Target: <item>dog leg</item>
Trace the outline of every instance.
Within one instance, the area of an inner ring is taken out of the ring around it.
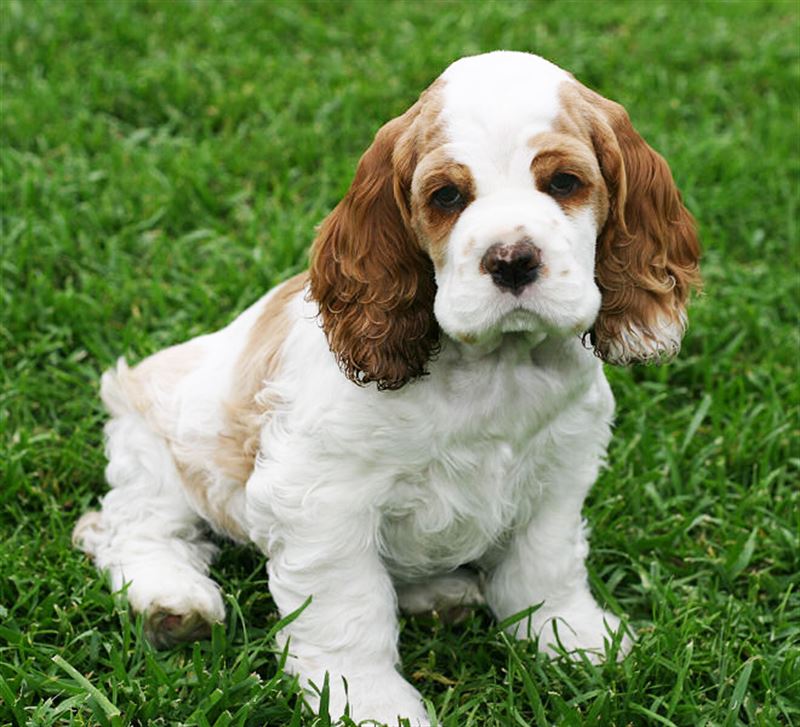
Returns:
[[[611,642],[620,627],[620,619],[599,607],[590,592],[584,562],[589,550],[581,517],[581,508],[586,488],[570,491],[562,488],[544,495],[532,520],[512,537],[499,564],[489,576],[486,591],[487,601],[499,619],[504,619],[531,606],[542,603],[541,607],[527,618],[509,627],[509,632],[519,638],[538,637],[540,651],[557,656],[559,643],[568,653],[583,649],[592,662],[601,662],[605,656],[605,645]],[[622,638],[618,654],[623,656],[632,646],[631,638],[626,634]]]
[[[311,599],[302,612],[282,630],[277,642],[288,650],[287,670],[298,675],[313,709],[319,710],[319,694],[327,675],[329,686],[329,715],[336,721],[347,709],[354,722],[370,719],[397,726],[398,716],[410,719],[412,725],[429,723],[419,693],[396,671],[398,627],[395,590],[378,550],[379,515],[368,503],[370,488],[357,480],[332,485],[319,481],[320,467],[291,473],[292,465],[264,469],[264,463],[248,482],[248,519],[251,524],[251,537],[268,556],[269,589],[283,617],[293,613]],[[312,486],[297,484],[305,473],[311,475]]]
[[[106,426],[108,463],[106,474],[111,489],[103,499],[101,510],[85,514],[76,525],[72,535],[75,545],[90,555],[99,569],[108,573],[113,590],[118,590],[128,583],[127,598],[134,611],[145,614],[145,631],[150,641],[158,647],[166,647],[180,641],[196,639],[208,635],[211,623],[224,620],[225,610],[218,586],[208,576],[208,569],[216,549],[205,537],[199,516],[190,508],[183,493],[181,480],[166,442],[150,428],[140,415],[131,411],[113,419]]]

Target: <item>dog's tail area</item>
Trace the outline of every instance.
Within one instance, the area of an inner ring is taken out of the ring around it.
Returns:
[[[130,377],[130,370],[124,358],[119,358],[115,366],[104,372],[101,379],[100,392],[103,403],[112,417],[119,417],[136,411],[128,393],[130,387],[126,385]],[[92,557],[96,554],[98,544],[106,538],[101,512],[93,510],[85,513],[77,522],[72,533],[72,544]]]
[[[135,401],[131,396],[133,388],[132,383],[132,372],[124,358],[120,357],[114,367],[108,370],[102,375],[100,389],[101,398],[111,416],[117,417],[132,413],[138,412],[139,408],[135,405]]]

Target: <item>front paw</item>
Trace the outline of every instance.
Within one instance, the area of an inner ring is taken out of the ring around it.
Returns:
[[[592,604],[591,607],[563,611],[556,614],[537,614],[539,625],[536,629],[539,637],[538,645],[540,651],[552,657],[567,655],[570,659],[581,660],[583,653],[593,664],[601,663],[612,657],[619,661],[630,651],[633,645],[632,631],[615,615]]]
[[[393,669],[364,675],[351,674],[335,677],[329,674],[328,685],[328,712],[332,720],[336,721],[346,714],[356,724],[397,726],[401,719],[407,720],[412,727],[425,727],[431,723],[418,692]],[[309,691],[308,701],[315,713],[320,714],[320,696],[317,690]]]
[[[411,727],[427,727],[432,724],[416,690],[410,688],[411,694],[390,694],[386,690],[363,700],[351,699],[349,707],[350,718],[358,724],[371,725],[387,725],[393,727],[406,724],[405,719]]]

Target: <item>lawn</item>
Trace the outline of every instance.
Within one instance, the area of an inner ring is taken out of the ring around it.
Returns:
[[[138,622],[69,541],[73,522],[104,492],[99,373],[123,353],[131,360],[224,324],[270,286],[304,268],[314,228],[348,187],[356,161],[379,125],[400,112],[455,57],[501,47],[535,51],[571,70],[586,84],[626,105],[639,131],[665,155],[702,232],[705,293],[692,304],[690,329],[679,359],[663,368],[608,369],[619,407],[610,459],[585,509],[592,528],[591,581],[598,599],[631,618],[640,640],[627,661],[599,666],[545,660],[528,644],[510,644],[484,610],[457,626],[429,617],[402,621],[402,669],[427,699],[442,725],[787,725],[800,721],[800,453],[798,442],[799,285],[798,250],[800,15],[797,2],[328,2],[89,2],[2,0],[2,299],[0,310],[2,485],[0,492],[0,724],[53,725],[299,725],[316,723],[302,712],[297,687],[279,668],[271,638],[277,623],[261,556],[246,547],[227,547],[213,569],[227,596],[229,619],[209,641],[157,653],[144,640]]]

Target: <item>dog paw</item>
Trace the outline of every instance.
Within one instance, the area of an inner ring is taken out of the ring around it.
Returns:
[[[89,511],[84,514],[74,526],[72,534],[72,542],[73,546],[93,557],[96,550],[98,542],[104,538],[105,532],[102,522],[102,516],[100,511]]]
[[[387,725],[391,727],[397,727],[402,724],[406,724],[405,719],[413,727],[429,727],[431,722],[420,700],[416,699],[406,704],[398,703],[388,703],[381,699],[380,703],[362,703],[350,706],[350,718],[360,725]]]
[[[619,662],[630,651],[634,643],[631,632],[627,627],[623,627],[619,617],[595,607],[591,611],[559,614],[547,619],[539,630],[539,650],[551,656],[563,656],[565,652],[570,659],[581,660],[584,654],[592,663],[603,663],[611,654],[612,644],[617,643],[616,658]]]
[[[146,637],[157,648],[168,648],[182,642],[200,640],[208,638],[211,633],[211,623],[203,614],[196,612],[178,614],[160,610],[146,615],[144,627]]]
[[[453,572],[439,576],[418,583],[398,585],[397,589],[398,605],[403,612],[410,614],[417,614],[431,612],[438,614],[442,621],[449,623],[458,623],[466,619],[472,611],[472,607],[485,603],[478,575],[464,567]]]
[[[144,614],[144,629],[147,639],[157,648],[168,648],[178,643],[203,639],[210,636],[212,624],[225,621],[225,609],[222,597],[216,584],[208,578],[196,573],[178,573],[169,578],[161,579],[134,577],[128,588],[127,596],[133,610]]]
[[[401,677],[395,670],[383,670],[367,675],[350,674],[336,677],[329,676],[329,700],[328,711],[331,719],[335,721],[346,715],[357,724],[399,726],[401,720],[407,720],[412,727],[425,727],[431,724],[418,691]],[[319,693],[308,691],[308,702],[316,713],[319,709]]]

